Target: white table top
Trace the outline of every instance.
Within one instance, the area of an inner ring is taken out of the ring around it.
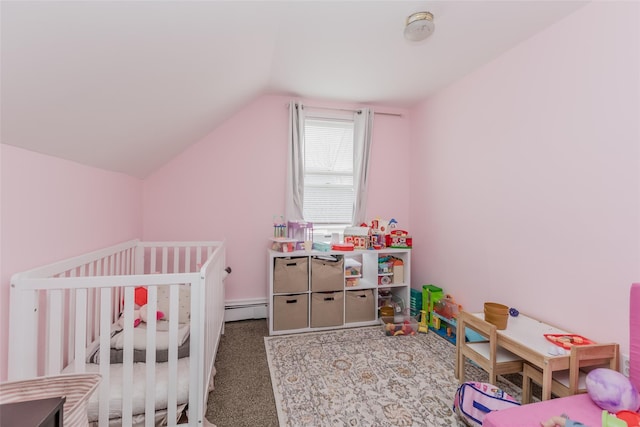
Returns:
[[[562,330],[522,314],[515,317],[509,316],[506,329],[497,331],[498,335],[507,338],[511,341],[529,349],[534,352],[541,354],[547,357],[559,357],[563,355],[556,356],[549,354],[549,350],[553,347],[556,351],[562,349],[548,341],[543,334],[569,334],[569,332]],[[484,319],[484,313],[471,313],[475,316]]]

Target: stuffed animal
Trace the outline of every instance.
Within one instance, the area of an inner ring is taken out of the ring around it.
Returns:
[[[146,323],[148,319],[148,311],[147,304],[143,304],[139,309],[135,309],[133,315],[134,328],[140,325],[140,323],[144,322]],[[163,312],[158,310],[156,313],[156,320],[162,320],[165,316]],[[122,314],[118,320],[118,324],[122,327],[124,327],[124,317]]]
[[[137,327],[142,322],[139,309],[135,309],[133,315],[133,323],[134,327]],[[121,314],[118,320],[118,325],[122,328],[124,328],[124,313],[121,313]]]
[[[140,318],[145,324],[148,320],[148,308],[146,304],[141,307],[140,308],[139,312]],[[158,310],[157,312],[156,310],[156,320],[160,320],[164,318],[165,316],[163,312]]]

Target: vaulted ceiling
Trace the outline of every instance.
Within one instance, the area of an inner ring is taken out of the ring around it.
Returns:
[[[463,1],[358,1],[225,1],[1,1],[1,142],[94,166],[143,178],[211,131],[246,104],[262,94],[280,94],[294,97],[408,108],[583,6],[587,2],[563,0]],[[405,19],[418,10],[434,13],[435,33],[423,42],[409,42],[403,38]]]

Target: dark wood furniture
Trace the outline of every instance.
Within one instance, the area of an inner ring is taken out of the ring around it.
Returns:
[[[0,425],[3,427],[63,427],[63,405],[66,399],[65,397],[50,398],[10,403],[0,405]]]

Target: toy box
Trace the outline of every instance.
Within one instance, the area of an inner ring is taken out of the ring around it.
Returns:
[[[404,264],[402,260],[394,257],[392,265],[393,280],[393,284],[400,284],[404,283]]]
[[[418,331],[418,321],[413,317],[409,315],[397,315],[395,316],[385,316],[380,318],[383,332],[388,336],[407,336],[416,335]]]
[[[288,253],[289,252],[293,252],[299,249],[298,248],[297,241],[292,239],[282,238],[271,238],[271,249],[275,251]]]
[[[386,246],[393,248],[412,248],[412,237],[410,237],[406,231],[400,230],[393,230],[390,234],[386,235]]]
[[[355,249],[367,249],[369,245],[370,241],[369,236],[369,227],[346,227],[344,231],[344,243],[352,243]]]
[[[345,286],[348,287],[355,287],[359,285],[359,278],[355,277],[347,277],[345,280]]]
[[[300,242],[309,241],[313,240],[313,222],[297,221],[289,221],[287,225],[287,237]]]
[[[345,257],[345,276],[348,277],[361,277],[361,275],[362,263],[352,258],[347,257],[346,259]]]

